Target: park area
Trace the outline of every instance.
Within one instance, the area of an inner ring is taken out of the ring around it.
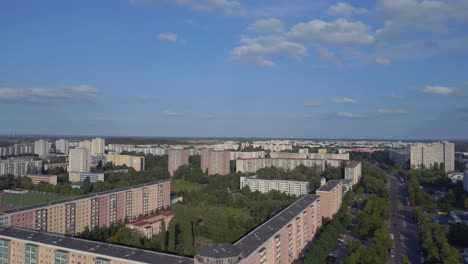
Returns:
[[[178,193],[183,190],[188,191],[195,191],[200,189],[208,185],[204,184],[196,183],[183,180],[179,179],[175,180],[172,180],[171,183],[171,192],[176,193]]]
[[[44,203],[70,198],[70,196],[66,196],[62,194],[37,193],[15,194],[11,194],[0,192],[0,211],[3,211],[15,208],[18,208]]]

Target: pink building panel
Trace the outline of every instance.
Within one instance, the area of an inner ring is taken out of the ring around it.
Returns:
[[[100,197],[99,198],[99,227],[110,226],[110,199],[109,195],[104,196]]]
[[[29,229],[34,229],[36,228],[35,221],[35,211],[31,210],[32,211],[26,211],[21,213],[15,214],[11,216],[11,225],[15,227],[17,227]]]
[[[117,204],[116,217],[116,221],[124,220],[126,216],[126,192],[120,192],[116,194],[117,198]]]
[[[280,232],[280,241],[281,259],[281,263],[288,263],[289,259],[289,232],[287,227],[284,227]]]
[[[165,209],[166,208],[170,206],[170,182],[161,183],[162,187],[163,185],[163,201],[162,205]]]
[[[261,257],[259,252],[257,250],[256,252],[252,254],[248,257],[242,260],[241,260],[239,264],[257,264],[261,263]]]

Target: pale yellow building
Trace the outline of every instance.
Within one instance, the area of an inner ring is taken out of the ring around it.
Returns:
[[[132,168],[137,172],[144,171],[145,167],[145,158],[142,156],[121,155],[119,155],[121,154],[110,154],[106,156],[106,162],[111,162],[113,165],[117,166],[121,166],[125,165]]]

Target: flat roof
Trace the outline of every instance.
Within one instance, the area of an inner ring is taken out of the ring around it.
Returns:
[[[28,241],[30,244],[39,243],[57,247],[85,252],[92,254],[97,254],[111,258],[114,258],[141,263],[168,264],[193,264],[194,260],[191,258],[173,255],[152,251],[128,247],[106,243],[81,239],[65,236],[41,232],[17,228],[11,227],[0,226],[0,236],[1,236]]]
[[[335,188],[338,184],[342,183],[342,181],[340,180],[331,180],[327,182],[325,182],[327,183],[316,190],[317,191],[326,191],[326,192],[330,191]]]
[[[8,214],[20,212],[43,207],[65,203],[71,202],[83,199],[100,196],[102,195],[129,190],[162,183],[169,182],[171,182],[167,180],[162,180],[164,181],[159,181],[137,185],[122,188],[114,189],[97,193],[93,193],[85,195],[78,196],[71,198],[45,203],[18,208],[13,209],[4,211],[0,214]]]
[[[219,259],[224,258],[239,257],[241,253],[241,249],[237,246],[231,244],[223,243],[215,243],[213,244],[208,244],[203,246],[198,249],[197,250],[197,255],[199,256]]]
[[[240,178],[245,178],[246,180],[253,179],[259,180],[272,181],[288,182],[305,183],[310,183],[307,181],[289,180],[285,179],[268,179],[260,178],[256,175],[252,175],[254,176],[244,176]]]
[[[354,168],[360,164],[362,162],[356,161],[350,161],[346,166],[346,168]]]
[[[284,227],[291,221],[295,218],[305,209],[320,198],[318,195],[309,194],[303,196],[295,202],[285,209],[271,218],[251,232],[243,237],[234,244],[241,249],[243,257],[246,257],[250,255],[260,248],[260,247]]]

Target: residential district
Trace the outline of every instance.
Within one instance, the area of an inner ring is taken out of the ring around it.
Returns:
[[[264,141],[213,141],[193,140],[170,143],[125,143],[111,138],[77,139],[20,139],[13,142],[6,141],[0,148],[0,263],[97,263],[162,263],[231,264],[300,263],[459,263],[468,262],[468,169],[468,145],[448,142],[268,140]]]

